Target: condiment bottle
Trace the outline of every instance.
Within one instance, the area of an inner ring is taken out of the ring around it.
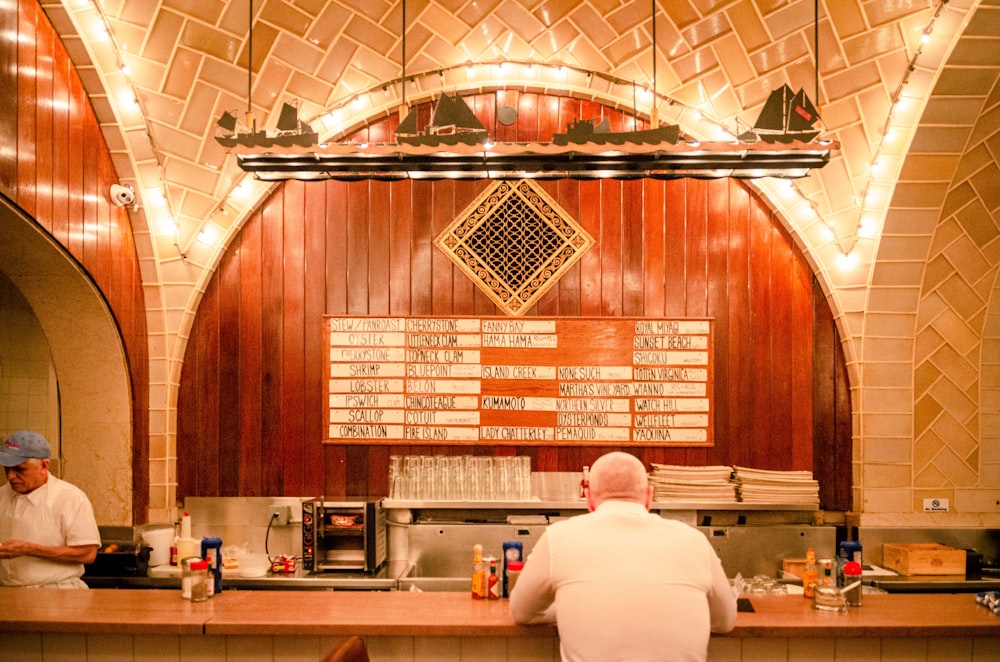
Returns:
[[[819,585],[822,586],[830,587],[834,586],[835,582],[833,570],[833,561],[830,559],[826,559],[822,561],[823,573],[819,581]]]
[[[490,559],[490,572],[487,583],[487,595],[488,599],[493,600],[499,599],[501,595],[501,587],[498,575],[497,574],[497,563],[496,559]]]
[[[524,565],[524,561],[509,561],[507,568],[507,596],[509,597],[513,590],[522,569]]]
[[[192,602],[202,602],[207,600],[211,594],[208,587],[210,580],[208,573],[208,561],[203,559],[189,559],[190,567],[190,593]]]
[[[862,587],[861,583],[862,577],[862,567],[860,563],[853,561],[848,561],[843,567],[846,600],[848,605],[854,607],[861,605]]]
[[[477,543],[474,547],[474,553],[473,566],[471,578],[471,594],[474,599],[486,599],[486,587],[485,574],[482,556],[482,545]]]
[[[815,589],[817,582],[817,569],[814,550],[811,547],[807,549],[806,558],[802,579],[803,583],[803,595],[807,598],[813,598],[815,593]]]

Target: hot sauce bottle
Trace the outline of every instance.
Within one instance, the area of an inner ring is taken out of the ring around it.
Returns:
[[[495,600],[500,598],[501,591],[501,587],[498,575],[497,574],[497,563],[496,559],[490,559],[490,572],[487,583],[487,597],[491,600]]]

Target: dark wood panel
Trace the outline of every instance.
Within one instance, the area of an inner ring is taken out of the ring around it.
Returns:
[[[807,261],[762,200],[739,182],[694,180],[621,182],[562,180],[539,184],[600,242],[527,315],[594,316],[708,316],[715,320],[715,447],[700,449],[630,448],[642,461],[684,464],[724,463],[779,469],[810,466],[822,480],[825,508],[849,503],[850,437],[839,436],[838,415],[849,422],[845,381],[837,381],[844,364],[836,343],[819,342],[815,310],[829,309],[824,298],[816,298]],[[337,182],[284,185],[241,230],[230,251],[239,251],[241,278],[259,278],[260,286],[239,283],[241,328],[257,329],[255,350],[241,348],[236,359],[244,372],[258,367],[259,385],[240,376],[241,435],[252,439],[257,424],[261,458],[240,459],[240,474],[262,473],[263,493],[297,494],[306,489],[330,496],[385,494],[389,456],[412,453],[528,454],[535,470],[572,471],[594,461],[607,447],[430,446],[328,445],[321,449],[323,372],[308,373],[324,362],[315,314],[409,315],[497,314],[494,308],[432,244],[433,238],[489,184],[485,182],[404,181],[391,183]],[[551,130],[569,118],[607,115],[619,128],[632,126],[622,112],[575,100],[554,100],[544,95],[518,94],[519,121],[505,130],[519,139]],[[267,478],[274,462],[288,461],[294,455],[301,469],[285,469],[280,482]],[[847,461],[821,465],[819,458],[846,452]],[[537,107],[557,115],[559,120],[531,118]],[[292,237],[309,236],[294,250],[286,250]],[[179,424],[179,448],[192,426]],[[820,450],[813,435],[822,428],[826,447]],[[196,411],[178,403],[180,420]],[[246,259],[260,262],[258,271],[241,266]],[[476,111],[490,104],[477,94]],[[848,500],[839,496],[842,484],[847,486]],[[273,450],[276,444],[284,450],[280,459]],[[250,453],[245,439],[238,452]],[[306,219],[304,227],[288,214]]]
[[[149,493],[148,439],[149,435],[148,389],[149,385],[148,344],[144,298],[134,239],[125,210],[110,207],[106,191],[119,179],[80,78],[40,4],[34,0],[20,0],[0,14],[0,31],[17,34],[19,39],[0,40],[0,86],[5,93],[0,101],[0,141],[16,148],[0,155],[0,191],[11,198],[63,247],[100,288],[120,329],[132,385],[133,520],[138,523],[146,521]]]
[[[245,226],[231,252],[239,261],[239,283],[235,284],[233,292],[226,295],[240,302],[239,331],[235,335],[239,342],[238,350],[233,354],[234,362],[240,366],[238,390],[233,401],[239,410],[239,478],[240,494],[247,496],[265,496],[263,481],[263,417],[259,396],[263,390],[263,323],[261,306],[263,286],[262,262],[262,222],[258,211]],[[184,394],[186,383],[182,378],[180,393]]]

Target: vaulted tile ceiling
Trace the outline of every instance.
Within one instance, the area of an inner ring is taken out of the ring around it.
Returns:
[[[811,253],[820,274],[830,268],[833,257],[857,248],[865,265],[874,263],[875,244],[857,246],[879,233],[889,212],[891,196],[927,194],[926,179],[951,188],[953,176],[975,177],[972,189],[996,213],[996,147],[1000,17],[999,0],[825,0],[522,0],[343,0],[42,0],[82,75],[125,181],[136,186],[143,207],[131,211],[138,232],[149,228],[149,256],[165,281],[188,282],[206,277],[192,267],[210,270],[226,240],[268,189],[246,177],[215,140],[215,120],[224,110],[245,110],[249,93],[258,124],[272,128],[283,101],[295,101],[323,139],[336,139],[397,109],[402,99],[400,76],[414,77],[404,96],[410,102],[432,98],[443,89],[460,92],[503,82],[513,87],[534,85],[615,103],[647,113],[654,104],[641,93],[655,82],[659,119],[679,123],[688,136],[715,139],[754,120],[768,92],[786,82],[816,97],[816,52],[824,136],[839,141],[840,150],[828,166],[790,187],[766,182],[759,185]],[[982,146],[975,170],[955,173],[959,157]],[[913,168],[903,169],[907,153],[921,153]],[[252,22],[252,78],[247,72]],[[196,240],[204,229],[216,240]],[[830,275],[829,288],[846,285]]]

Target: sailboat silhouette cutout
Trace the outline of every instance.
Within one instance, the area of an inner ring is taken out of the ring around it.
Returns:
[[[802,88],[795,92],[786,84],[771,92],[754,125],[752,130],[740,135],[739,140],[751,140],[755,138],[768,143],[789,143],[796,141],[809,142],[819,134],[819,130],[812,128],[819,119],[819,113]]]
[[[488,137],[487,131],[461,97],[457,94],[453,97],[443,93],[439,98],[430,122],[422,131],[418,131],[417,108],[412,109],[395,130],[397,142],[413,145],[425,145],[430,146],[463,144],[476,145],[485,142]]]

